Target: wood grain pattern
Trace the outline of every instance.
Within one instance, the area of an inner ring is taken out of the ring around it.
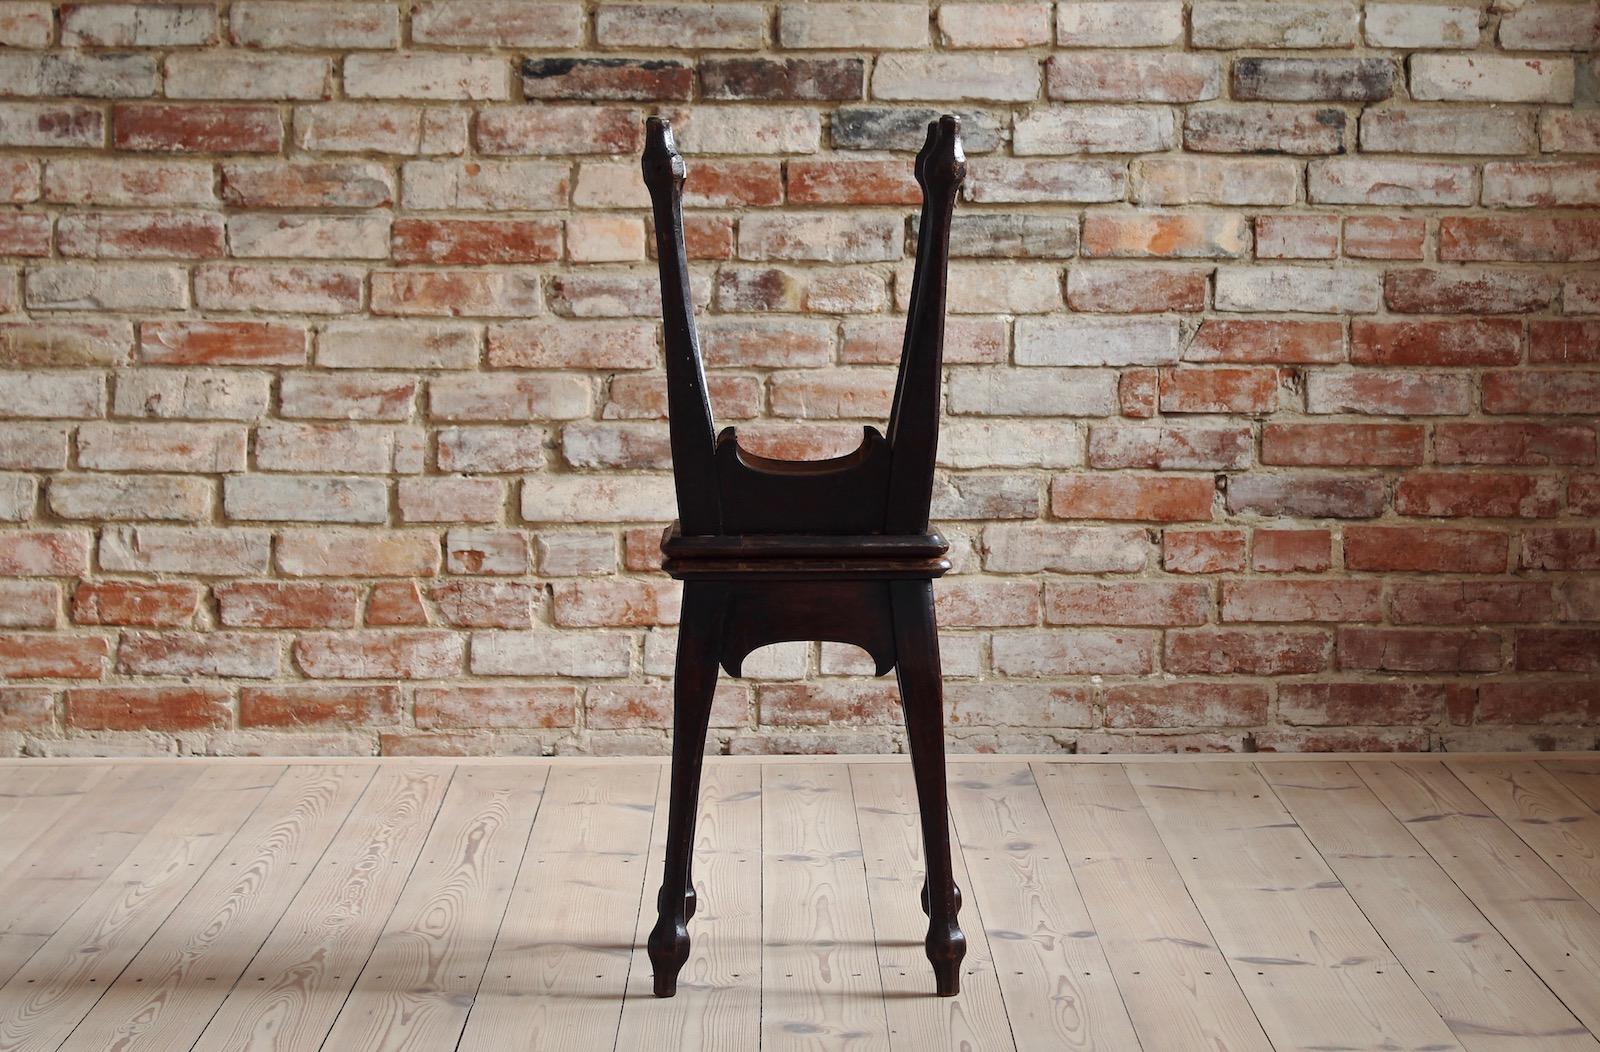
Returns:
[[[1536,1050],[1596,1050],[1600,1047],[1437,864],[1346,763],[1325,765],[1301,764],[1291,770],[1262,763],[1259,770],[1392,951],[1464,1046],[1473,1052],[1532,1052]]]
[[[957,757],[951,767],[952,873],[961,886],[969,947],[957,997],[930,997],[918,898],[924,845],[907,758],[711,758],[695,825],[696,935],[677,998],[655,998],[645,945],[661,871],[669,786],[662,760],[330,760],[0,763],[0,931],[22,970],[0,984],[0,1052],[192,1052],[195,1048],[289,1052],[589,1052],[593,1050],[1058,1050],[1208,1052],[1464,1049],[1474,1052],[1600,1052],[1592,1022],[1600,993],[1600,915],[1582,893],[1600,851],[1600,761],[1532,756],[1328,758],[1297,756],[1120,762]]]
[[[1466,761],[1449,764],[1450,770],[1536,853],[1594,907],[1600,908],[1600,815],[1550,773],[1533,761],[1494,764]]]
[[[194,1046],[195,1052],[230,1050],[295,1050],[320,1046],[378,937],[418,855],[453,774],[452,767],[418,766],[381,769],[285,913],[289,924],[280,923],[260,948]]]
[[[693,868],[698,894],[697,911],[689,926],[694,937],[689,958],[679,978],[681,996],[655,999],[645,941],[655,918],[653,896],[661,881],[666,833],[665,822],[655,822],[617,1049],[644,1049],[668,1036],[677,1047],[702,1049],[712,1052],[738,1052],[759,1047],[761,1010],[761,832],[761,769],[755,766],[712,763],[704,771]],[[665,815],[670,784],[662,779],[655,813]]]
[[[1445,767],[1403,767],[1358,762],[1353,767],[1463,891],[1591,1033],[1600,1028],[1600,915]]]
[[[608,767],[560,767],[551,771],[524,861],[459,1046],[462,1052],[510,1052],[520,1050],[612,1048],[617,1038],[621,1002],[628,980],[660,773],[659,766]]]
[[[114,767],[86,793],[68,796],[68,806],[48,808],[34,820],[47,823],[8,863],[0,856],[0,969],[0,980],[9,979],[113,870],[202,773],[199,768]]]
[[[1137,1049],[1139,1043],[1094,925],[1084,904],[1029,769],[1024,765],[997,763],[964,767],[950,782],[951,809],[971,884],[970,900],[976,902],[993,957],[1017,1049]]]
[[[1035,764],[1035,781],[1050,815],[1141,1042],[1148,1049],[1208,1049],[1235,1052],[1268,1052],[1271,1048],[1257,1020],[1122,767],[1106,765]]]
[[[934,980],[927,970],[922,943],[929,924],[919,905],[924,866],[917,797],[911,768],[907,765],[851,765],[850,774],[864,860],[891,1046],[896,1049],[915,1050],[948,1046],[972,1050],[1014,1048],[987,937],[977,922],[965,924],[969,948],[962,966],[961,994],[948,998],[927,997]],[[960,851],[952,859],[958,888],[970,882]],[[961,915],[977,919],[979,906],[969,903]]]
[[[410,880],[327,1038],[325,1047],[349,1052],[451,1049],[458,1041],[501,923],[539,806],[547,771],[539,767],[466,769],[456,772]]]
[[[96,1052],[114,1048],[124,1052],[190,1048],[258,949],[274,929],[373,776],[374,768],[335,766],[291,766],[217,860],[106,991],[62,1047],[75,1052]]]
[[[1278,1047],[1460,1049],[1459,1043],[1263,780],[1247,765],[1227,766],[1129,764],[1129,776],[1270,1040]]]
[[[55,1050],[222,851],[248,817],[266,797],[283,768],[206,768],[190,792],[176,803],[0,991],[0,1050],[7,1052],[47,1052]]]
[[[829,762],[805,767],[764,767],[762,788],[763,870],[762,1049],[771,1050],[818,1050],[847,1047],[853,1050],[887,1050],[890,1046],[860,843],[846,765]]]

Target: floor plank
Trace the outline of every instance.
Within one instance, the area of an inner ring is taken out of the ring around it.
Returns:
[[[633,947],[660,770],[657,766],[565,766],[553,768],[505,916],[459,1046],[461,1052],[610,1049],[615,1044]]]
[[[968,1050],[1015,1049],[978,903],[964,899],[961,920],[967,943],[959,996],[947,998],[931,997],[935,979],[923,946],[929,923],[919,904],[925,870],[919,809],[910,762],[903,765],[865,764],[851,766],[850,772],[864,861],[891,1047],[915,1052],[946,1047]],[[952,866],[956,884],[964,889],[971,882],[958,843],[952,842]]]
[[[1600,813],[1600,761],[1584,761],[1540,759],[1540,766],[1550,773],[1569,791],[1579,798],[1593,811]]]
[[[205,769],[191,791],[161,817],[126,857],[0,990],[0,1050],[7,1052],[52,1052],[79,1022],[220,853],[240,827],[267,796],[283,767],[215,767]]]
[[[203,772],[200,767],[112,767],[83,794],[68,796],[68,807],[48,810],[49,823],[6,864],[0,864],[0,983],[9,979],[104,880]]]
[[[1118,987],[1030,770],[1013,762],[963,766],[950,781],[951,807],[969,877],[970,891],[990,945],[1016,1048],[1124,1050],[1141,1047]]]
[[[1487,808],[1449,769],[1441,766],[1400,767],[1362,762],[1352,766],[1559,998],[1592,1032],[1600,1031],[1600,914]]]
[[[1469,1052],[1533,1052],[1537,1050],[1598,1050],[1600,1045],[1560,1002],[1407,830],[1346,763],[1283,765],[1261,764],[1260,772],[1425,995]]]
[[[290,767],[221,855],[112,984],[62,1048],[76,1052],[96,1052],[114,1048],[122,1052],[190,1048],[304,882],[372,778],[373,767]]]
[[[1600,816],[1545,769],[1532,760],[1518,763],[1455,762],[1448,765],[1458,778],[1592,906],[1600,907]]]
[[[674,998],[654,998],[646,941],[656,919],[655,897],[662,878],[670,778],[661,778],[655,811],[661,818],[654,826],[616,1049],[660,1047],[742,1052],[759,1046],[761,997],[761,768],[710,761],[704,769],[693,872],[697,893],[697,914],[690,922],[691,949]]]
[[[1371,1049],[1457,1049],[1461,1046],[1263,780],[1248,765],[1156,764],[1128,764],[1129,776],[1271,1042],[1278,1048]]]
[[[195,1052],[242,1049],[299,1050],[319,1048],[406,883],[454,772],[452,767],[416,766],[381,769],[279,922],[238,980],[194,1046]]]
[[[323,1046],[341,1052],[423,1052],[456,1047],[502,920],[540,802],[548,770],[534,767],[488,767],[457,770],[408,884]]]
[[[763,768],[762,804],[763,864],[762,1050],[769,1052],[847,1048],[867,1052],[890,1048],[862,855],[847,766],[838,762],[804,766]]]
[[[1122,766],[1060,764],[1033,764],[1035,779],[1115,976],[1137,1034],[1147,1049],[1214,1049],[1232,1052],[1270,1052],[1271,1047],[1250,1007]]]

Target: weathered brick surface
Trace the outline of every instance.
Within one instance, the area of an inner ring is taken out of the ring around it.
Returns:
[[[1545,744],[1554,724],[1592,744],[1600,713],[1600,211],[1594,3],[1359,0],[697,2],[432,0],[55,3],[0,3],[0,536],[0,681],[0,750],[295,750],[309,733],[394,752],[666,750],[680,588],[660,574],[659,535],[674,513],[652,222],[636,162],[647,112],[671,115],[689,162],[685,225],[712,403],[751,451],[788,458],[843,455],[888,413],[909,295],[919,193],[909,167],[930,118],[961,113],[970,174],[953,226],[945,407],[933,511],[956,568],[938,587],[951,733],[965,749],[1411,748]],[[846,646],[791,644],[750,657],[748,683],[723,683],[712,716],[717,745],[734,752],[904,748],[893,691]]]

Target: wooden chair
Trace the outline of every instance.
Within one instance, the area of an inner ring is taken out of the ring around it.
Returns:
[[[641,167],[652,198],[662,293],[670,433],[679,518],[663,535],[665,572],[685,582],[676,666],[672,777],[664,878],[658,898],[658,920],[648,940],[656,996],[672,996],[691,945],[686,923],[696,909],[691,864],[702,761],[718,665],[738,677],[744,657],[759,647],[782,641],[821,640],[858,644],[872,656],[878,676],[897,669],[921,818],[927,872],[921,898],[930,923],[925,943],[940,995],[956,995],[966,942],[957,920],[961,897],[951,870],[943,744],[942,687],[932,581],[949,570],[946,540],[928,528],[939,419],[949,230],[953,205],[966,172],[958,118],[948,115],[931,124],[913,171],[924,196],[908,320],[887,434],[866,426],[860,447],[844,457],[796,463],[759,456],[740,448],[734,428],[715,431],[695,326],[682,228],[681,189],[687,172],[667,121],[650,117]]]

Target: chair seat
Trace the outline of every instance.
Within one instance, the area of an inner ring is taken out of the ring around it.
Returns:
[[[771,579],[936,579],[950,570],[947,541],[937,532],[914,535],[748,534],[685,536],[676,521],[663,532],[663,569],[674,579],[727,579],[759,576]]]

